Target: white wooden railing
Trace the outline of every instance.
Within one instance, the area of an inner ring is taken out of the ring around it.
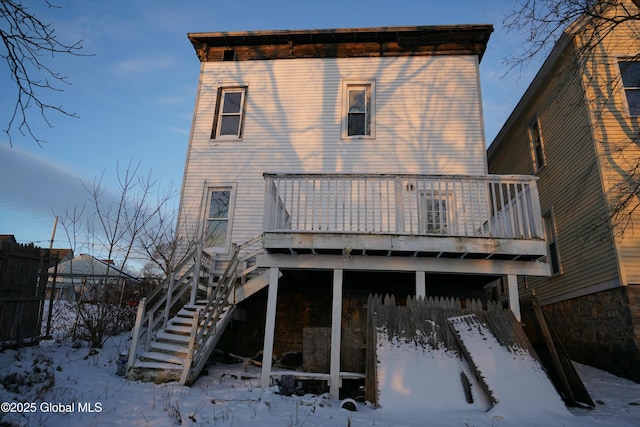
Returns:
[[[198,291],[206,294],[206,303],[194,315],[189,344],[180,382],[184,384],[195,379],[213,350],[215,337],[218,332],[217,325],[224,311],[230,304],[230,297],[237,284],[246,282],[249,275],[256,274],[255,256],[262,251],[262,234],[240,245],[233,244],[230,258],[224,271],[214,285],[213,280],[214,276],[212,272],[213,260],[202,248],[202,242],[198,243],[169,277],[146,297],[142,299],[138,308],[136,320],[132,333],[132,340],[127,363],[127,370],[133,367],[139,350],[147,351],[157,331],[167,326],[172,311],[184,303],[186,295],[190,295],[189,304],[195,304]],[[202,279],[209,283],[202,288]]]
[[[264,231],[343,233],[365,233],[507,238],[522,239],[544,239],[536,177],[511,175],[459,176],[346,174],[267,174],[265,178],[265,202]]]

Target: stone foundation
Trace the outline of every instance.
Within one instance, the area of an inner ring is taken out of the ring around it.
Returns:
[[[640,382],[640,285],[617,288],[565,301],[544,306],[543,310],[548,322],[556,332],[568,353],[573,360],[605,370],[616,375]]]

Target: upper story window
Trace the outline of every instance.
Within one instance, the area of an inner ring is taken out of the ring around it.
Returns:
[[[624,88],[630,116],[640,116],[640,61],[620,61],[619,64]]]
[[[240,138],[242,134],[242,126],[244,109],[244,105],[246,93],[246,87],[223,87],[218,89],[218,94],[216,106],[216,111],[211,139],[220,138]]]
[[[374,82],[346,82],[344,88],[344,106],[343,129],[342,134],[343,138],[364,137],[374,137],[373,126],[374,104]]]
[[[534,173],[536,173],[540,170],[545,166],[545,159],[542,136],[538,117],[536,116],[531,122],[528,127],[528,133],[530,145],[531,154],[533,163]]]

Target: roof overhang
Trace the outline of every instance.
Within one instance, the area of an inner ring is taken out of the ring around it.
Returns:
[[[216,61],[270,60],[277,59],[396,56],[418,56],[451,54],[458,55],[477,55],[480,60],[484,54],[493,26],[489,24],[472,25],[416,26],[363,28],[349,29],[289,30],[260,31],[188,33],[188,36],[201,62]]]

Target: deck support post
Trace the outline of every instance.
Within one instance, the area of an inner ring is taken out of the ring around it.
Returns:
[[[261,383],[262,387],[266,389],[270,386],[270,378],[272,366],[273,353],[273,349],[275,330],[276,311],[279,275],[279,268],[275,267],[271,267],[269,273],[269,278],[268,293],[265,329],[263,353],[262,368]]]
[[[513,313],[517,321],[520,322],[521,320],[521,313],[520,308],[518,286],[517,275],[506,275],[508,288],[509,308]]]
[[[416,271],[416,298],[425,298],[426,296],[426,275],[425,271]]]
[[[330,366],[330,393],[335,400],[339,399],[340,381],[340,361],[341,339],[342,309],[343,269],[335,269],[333,272],[333,286],[332,309],[331,347]]]

